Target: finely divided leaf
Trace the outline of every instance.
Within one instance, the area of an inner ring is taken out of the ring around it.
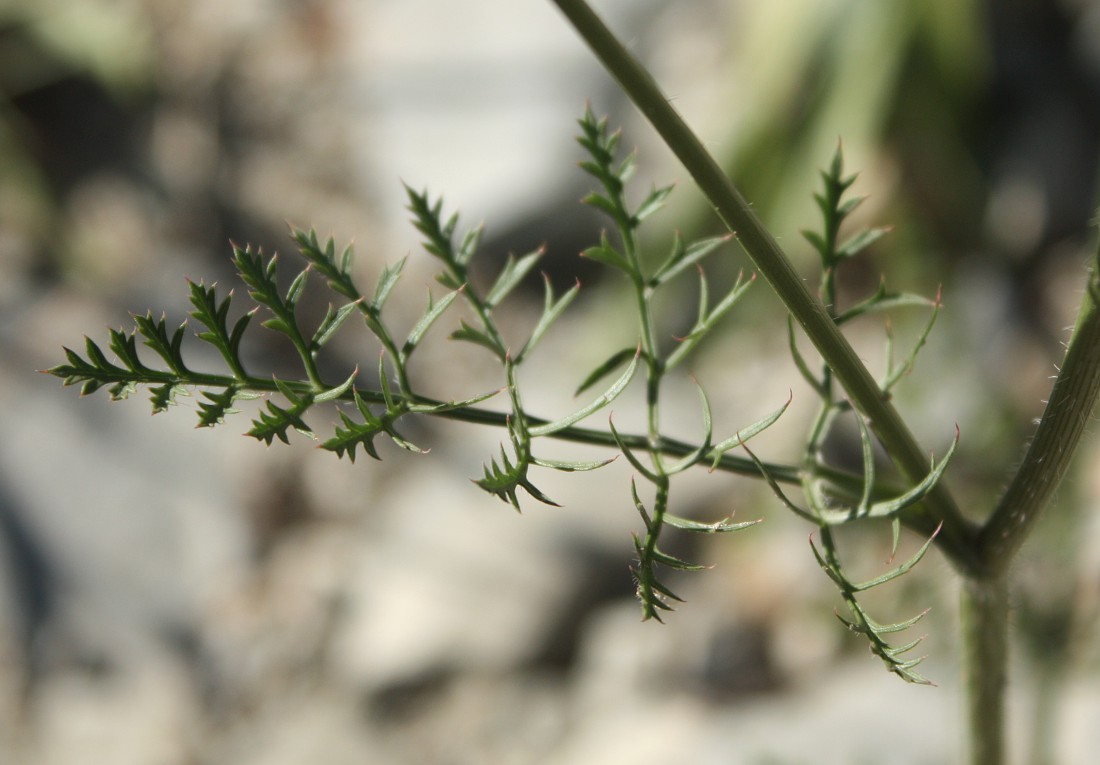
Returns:
[[[359,302],[345,304],[340,309],[336,309],[330,304],[324,318],[318,327],[310,341],[310,347],[317,350],[324,345],[344,322],[349,315],[359,307]]]
[[[632,216],[633,222],[635,226],[642,221],[664,206],[666,200],[673,190],[675,186],[671,185],[659,188],[654,187],[642,202]]]
[[[375,288],[375,292],[370,304],[375,312],[380,311],[393,288],[398,281],[405,265],[407,258],[403,257],[392,267],[387,266],[383,268]]]
[[[460,329],[455,331],[450,335],[451,339],[467,341],[486,348],[490,351],[502,361],[505,355],[496,342],[483,332],[472,327],[465,322],[465,320],[460,320]]]
[[[710,453],[713,457],[712,469],[716,468],[724,453],[738,446],[742,446],[753,437],[774,424],[787,409],[793,400],[792,392],[785,403],[780,407],[759,420],[741,429],[733,436],[721,442],[713,447]]]
[[[629,275],[634,272],[627,259],[612,246],[605,233],[601,233],[600,244],[586,249],[582,252],[582,256],[613,267],[618,269]]]
[[[861,253],[892,230],[888,226],[863,230],[844,242],[837,250],[836,255],[838,259],[852,258]]]
[[[544,309],[530,337],[516,358],[515,363],[520,364],[539,342],[545,333],[577,295],[580,288],[579,280],[559,299],[555,300],[552,285],[548,276],[544,275]]]
[[[732,235],[710,238],[696,241],[685,247],[679,232],[675,232],[673,247],[669,256],[650,279],[650,287],[656,287],[667,282],[683,271],[701,260],[722,245],[732,239]]]
[[[637,368],[639,356],[636,354],[626,370],[602,395],[586,406],[567,416],[546,424],[529,428],[528,432],[533,437],[549,435],[564,429],[590,415],[609,404],[627,387]]]
[[[487,307],[491,308],[500,304],[504,299],[520,282],[545,253],[544,247],[517,259],[509,254],[505,265],[484,301]]]
[[[638,347],[628,347],[615,352],[607,359],[593,370],[578,387],[573,396],[577,396],[594,385],[617,368],[623,363],[639,355]]]
[[[448,293],[443,298],[433,305],[432,298],[430,292],[428,298],[428,308],[410,332],[402,349],[403,356],[407,357],[419,343],[423,336],[455,299],[461,290],[456,290]]]

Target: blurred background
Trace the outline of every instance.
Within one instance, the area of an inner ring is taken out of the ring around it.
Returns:
[[[670,583],[687,601],[664,625],[640,624],[628,569],[638,519],[630,499],[628,466],[535,481],[564,507],[529,506],[521,517],[470,484],[500,443],[500,432],[428,422],[408,434],[432,453],[420,457],[384,447],[383,463],[339,461],[303,437],[269,450],[245,437],[246,413],[216,429],[194,431],[194,399],[150,421],[144,394],[124,404],[78,394],[34,372],[144,311],[185,319],[189,279],[233,287],[229,240],[284,252],[282,264],[295,263],[286,222],[357,244],[357,277],[368,286],[386,264],[411,256],[389,316],[396,327],[416,321],[435,270],[407,219],[401,182],[440,194],[468,227],[485,220],[484,270],[546,242],[546,269],[561,290],[581,277],[583,292],[525,372],[525,401],[549,416],[576,408],[570,394],[589,369],[636,334],[625,292],[576,256],[605,225],[576,202],[588,188],[573,135],[587,100],[639,149],[638,191],[676,180],[679,188],[645,240],[656,259],[677,228],[694,237],[721,231],[687,178],[547,2],[394,0],[0,0],[0,670],[0,762],[36,765],[88,762],[180,765],[326,763],[939,763],[956,760],[962,742],[953,575],[937,554],[870,604],[885,621],[933,607],[922,626],[933,688],[905,686],[833,619],[840,600],[806,548],[808,530],[755,483],[717,475],[686,478],[673,496],[682,515],[765,519],[767,523],[727,540],[672,539],[677,551],[716,567]],[[976,518],[988,511],[1039,414],[1076,309],[1093,234],[1100,140],[1100,4],[1091,0],[780,0],[771,2],[606,0],[595,4],[654,73],[806,275],[816,280],[812,251],[797,232],[818,225],[812,193],[839,140],[864,202],[855,225],[892,225],[894,230],[844,276],[846,300],[868,293],[884,275],[889,288],[943,296],[944,312],[898,402],[928,448],[942,454],[958,422],[964,438],[949,483]],[[1096,637],[1100,567],[1100,455],[1090,442],[1019,565],[1011,712],[1016,746],[1032,763],[1085,762],[1100,746]],[[716,429],[728,434],[795,397],[790,411],[758,449],[772,461],[796,462],[814,402],[787,355],[784,314],[760,284],[691,365],[714,402]],[[415,370],[431,393],[458,398],[500,386],[497,369],[441,332]],[[674,436],[697,437],[700,419],[689,383],[671,383],[666,427]],[[882,571],[889,532],[851,535],[852,570]],[[378,350],[360,333],[343,331],[333,346],[334,365],[372,367]],[[882,369],[883,323],[854,327],[854,341],[875,369]],[[708,268],[716,289],[750,264],[732,246]],[[287,349],[256,331],[252,359],[288,369]],[[670,305],[669,335],[695,310],[689,282]],[[513,300],[518,338],[541,304],[536,279],[528,300]],[[899,349],[916,335],[926,316],[895,315]],[[614,409],[629,427],[631,392]]]

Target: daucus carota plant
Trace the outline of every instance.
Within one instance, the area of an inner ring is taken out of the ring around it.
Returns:
[[[940,310],[940,301],[880,288],[850,305],[839,304],[836,273],[886,232],[876,228],[842,236],[842,224],[860,200],[846,195],[854,179],[845,175],[839,148],[822,176],[820,228],[804,233],[822,264],[817,295],[810,291],[776,242],[639,64],[581,0],[554,1],[687,169],[759,272],[790,313],[789,346],[796,367],[818,407],[800,455],[788,462],[762,460],[747,442],[780,419],[787,405],[716,440],[707,393],[697,382],[702,435],[693,444],[670,438],[662,430],[663,383],[735,308],[755,278],[738,278],[724,294],[711,298],[704,263],[732,248],[728,236],[688,242],[669,234],[663,260],[643,257],[639,228],[664,204],[671,188],[654,188],[633,206],[626,196],[635,156],[620,152],[619,136],[588,110],[579,123],[585,170],[596,184],[584,201],[607,216],[610,230],[582,254],[627,280],[639,328],[636,346],[607,348],[606,359],[582,378],[578,393],[604,389],[576,411],[547,420],[524,406],[519,371],[579,292],[577,285],[557,295],[546,279],[541,316],[521,345],[506,341],[495,312],[539,262],[541,250],[507,260],[484,291],[472,284],[468,268],[479,255],[480,229],[459,233],[457,215],[444,215],[442,201],[408,188],[408,206],[427,252],[439,261],[442,294],[431,296],[414,326],[398,333],[384,310],[402,274],[403,260],[384,269],[372,290],[364,291],[351,276],[352,252],[305,230],[291,233],[306,266],[283,288],[278,280],[281,262],[249,247],[233,247],[234,264],[256,307],[230,322],[232,297],[200,282],[190,286],[197,340],[214,347],[225,364],[218,371],[198,370],[185,339],[187,328],[150,313],[135,317],[134,331],[112,330],[105,349],[89,338],[82,353],[66,349],[66,362],[47,371],[88,394],[104,387],[115,400],[147,387],[154,412],[165,411],[180,394],[200,391],[199,425],[223,423],[240,399],[266,398],[248,434],[269,444],[299,430],[339,457],[380,456],[374,440],[380,436],[413,453],[423,450],[403,435],[409,418],[437,417],[501,427],[508,436],[499,454],[490,455],[476,485],[518,510],[525,498],[555,504],[536,484],[539,470],[597,470],[619,453],[635,471],[628,498],[640,516],[633,573],[644,618],[660,620],[679,598],[663,579],[665,571],[700,568],[661,548],[666,526],[699,533],[738,532],[759,521],[693,521],[676,515],[672,479],[692,469],[717,469],[763,479],[784,506],[814,526],[810,550],[848,609],[840,618],[894,674],[913,683],[928,683],[919,670],[918,640],[900,637],[921,615],[881,624],[864,608],[859,595],[908,573],[934,546],[951,561],[963,582],[964,635],[972,764],[1003,763],[1003,704],[1006,658],[1007,571],[1067,468],[1100,390],[1100,282],[1094,262],[1074,333],[1039,427],[1003,496],[982,524],[965,519],[942,479],[959,442],[957,431],[945,433],[935,455],[920,446],[892,403],[892,392],[911,370]],[[423,395],[409,362],[421,344],[458,302],[467,309],[449,335],[500,366],[501,390],[450,401]],[[893,553],[903,525],[924,536],[914,556],[866,582],[851,579],[837,543],[838,527],[887,522],[893,527]],[[877,380],[860,361],[843,331],[857,317],[915,307],[928,312],[927,323],[910,348],[897,352],[887,331],[885,374]],[[333,333],[356,316],[381,345],[375,385],[362,384],[358,369],[329,380],[318,361]],[[262,326],[285,337],[300,360],[300,375],[285,378],[246,362],[241,350],[259,312]],[[682,338],[661,337],[656,298],[670,283],[695,276],[698,284],[694,324]],[[644,388],[644,432],[630,433],[580,424],[615,400],[637,377]],[[824,442],[842,419],[855,423],[863,469],[850,473],[825,462]],[[539,457],[542,437],[607,447],[606,460],[562,461]],[[335,298],[321,320],[308,321],[298,307],[308,281],[320,277]],[[335,405],[339,421],[327,436],[314,435],[312,409]],[[883,480],[876,471],[877,446],[892,460],[900,479]],[[816,369],[799,348],[801,331],[823,359]]]

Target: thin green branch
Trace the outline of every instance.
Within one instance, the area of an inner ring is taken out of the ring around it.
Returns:
[[[1005,761],[1005,738],[1004,734],[1005,698],[1008,645],[1008,595],[1006,579],[1002,576],[979,580],[963,580],[961,596],[962,634],[967,693],[967,713],[970,747],[966,761],[968,765],[1002,765]]]
[[[1100,392],[1100,253],[1097,254],[1083,298],[1076,326],[1060,370],[1050,394],[1046,408],[1029,447],[1009,486],[980,533],[978,550],[983,566],[998,573],[1004,571],[1029,534],[1063,478],[1070,465]]]
[[[135,386],[169,386],[213,389],[222,392],[231,391],[238,396],[255,398],[257,394],[280,393],[280,384],[302,397],[314,390],[307,381],[276,381],[272,378],[249,376],[242,379],[233,376],[188,370],[186,375],[148,368],[138,372],[119,369],[114,373],[95,370],[72,351],[68,363],[42,372],[61,377],[67,385],[85,385],[94,370],[98,380],[86,394],[106,385],[123,383]],[[631,449],[643,451],[654,448],[666,457],[674,459],[686,457],[698,451],[700,446],[662,435],[654,446],[644,434],[618,434],[619,442],[610,431],[572,425],[554,428],[546,435],[557,440],[617,449],[620,442]],[[390,394],[402,410],[409,413],[423,412],[439,418],[500,428],[508,425],[511,414],[471,405],[454,407],[453,403],[422,396],[406,400],[395,394]],[[808,478],[826,481],[839,496],[858,498],[863,484],[862,475],[822,465],[806,467],[776,463],[764,463],[769,475],[780,483],[797,486]],[[716,446],[704,460],[713,470],[758,478],[761,472],[754,460],[721,451]],[[386,397],[381,391],[350,387],[332,400],[350,404],[360,401],[373,404],[387,404]],[[529,415],[525,418],[529,428],[538,432],[556,423],[546,418]],[[886,497],[899,493],[898,487],[878,484],[875,497]]]
[[[600,20],[584,0],[552,0],[686,168],[729,230],[736,235],[755,265],[809,337],[848,394],[855,407],[866,416],[880,441],[908,480],[918,482],[926,473],[927,455],[833,321],[824,305],[809,292],[803,281],[770,233],[766,230],[742,195],[664,96],[656,82]],[[936,542],[959,569],[971,576],[983,574],[983,560],[973,553],[975,529],[965,518],[942,482],[931,491],[924,502],[908,511],[906,521],[930,533],[941,521],[944,526]]]

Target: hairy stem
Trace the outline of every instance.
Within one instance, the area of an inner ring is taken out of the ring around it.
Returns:
[[[1008,606],[1007,586],[1005,576],[980,580],[964,579],[961,596],[964,664],[966,674],[968,729],[969,740],[968,765],[1001,765],[1005,762],[1004,705],[1007,668]]]
[[[1100,391],[1100,264],[1094,263],[1073,335],[1059,373],[1050,394],[1046,408],[1025,456],[1005,493],[981,531],[979,539],[979,552],[984,566],[993,571],[1004,571],[1032,529],[1036,521],[1049,502],[1069,467]]]
[[[654,80],[599,19],[584,0],[552,0],[686,168],[728,229],[735,234],[751,259],[824,358],[858,410],[865,415],[888,453],[908,480],[917,483],[928,473],[928,453],[922,448],[829,315],[824,305],[811,294],[785,254],[725,173],[671,105]],[[960,570],[969,575],[982,575],[982,561],[974,552],[975,530],[962,514],[942,482],[936,485],[921,504],[906,512],[912,524],[930,531],[943,522],[937,543]]]

